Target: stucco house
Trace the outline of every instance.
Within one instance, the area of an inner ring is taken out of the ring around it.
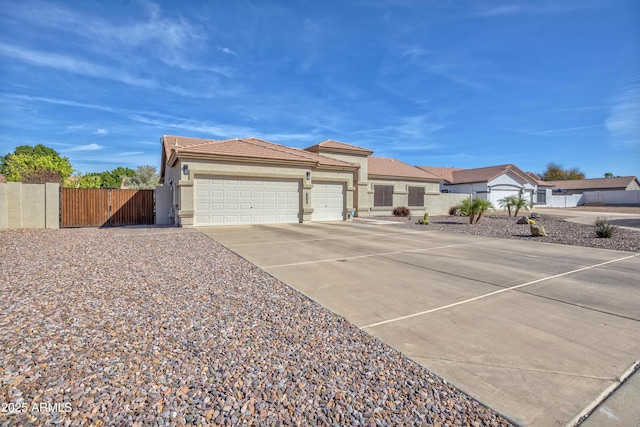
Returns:
[[[636,176],[627,176],[623,177],[599,178],[572,180],[547,181],[547,183],[554,186],[554,191],[562,190],[568,194],[581,194],[585,192],[598,191],[627,191],[640,190],[640,183]]]
[[[466,193],[489,201],[496,207],[500,206],[498,201],[508,196],[521,196],[527,200],[532,201],[535,205],[544,206],[551,195],[552,185],[541,180],[533,174],[525,172],[513,164],[470,169],[434,167],[430,166],[417,166],[422,170],[437,176],[440,180],[440,191],[447,193]]]
[[[240,224],[293,223],[312,221],[345,220],[352,214],[360,216],[390,215],[394,206],[410,206],[419,215],[429,208],[429,197],[439,197],[439,179],[431,174],[397,160],[372,157],[372,150],[332,140],[328,140],[304,149],[289,147],[255,138],[242,138],[215,140],[177,136],[163,136],[160,181],[166,192],[158,197],[170,201],[158,208],[161,216],[166,215],[168,223],[186,227]],[[439,203],[433,203],[438,209],[442,209]]]

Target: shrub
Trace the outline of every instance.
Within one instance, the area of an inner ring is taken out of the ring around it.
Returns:
[[[594,222],[595,229],[596,235],[600,238],[611,238],[617,228],[615,225],[609,223],[609,221],[598,217]]]
[[[405,217],[410,215],[410,211],[407,207],[403,206],[399,207],[394,208],[393,213],[394,216],[398,216]]]
[[[454,216],[460,216],[462,215],[460,207],[461,206],[454,206],[449,209],[449,215]]]
[[[422,219],[419,220],[418,223],[424,225],[429,225],[429,222],[428,213],[425,213]]]

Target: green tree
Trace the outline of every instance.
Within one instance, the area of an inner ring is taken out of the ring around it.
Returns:
[[[517,199],[516,197],[512,195],[513,196],[507,196],[502,199],[498,200],[499,206],[499,207],[507,209],[509,217],[511,217],[512,209]]]
[[[135,176],[135,172],[133,169],[126,167],[118,167],[110,171],[105,171],[98,174],[101,180],[101,184],[102,188],[120,188],[124,177],[131,177]]]
[[[541,175],[543,180],[547,181],[568,180],[584,179],[585,175],[579,169],[574,167],[565,169],[560,165],[556,163],[552,162],[547,165],[546,169]]]
[[[0,173],[5,175],[9,172],[4,168],[6,168],[8,157],[12,154],[16,155],[23,154],[28,155],[34,157],[51,156],[55,158],[60,156],[55,150],[45,146],[41,144],[34,146],[24,145],[16,147],[13,153],[9,153],[3,156],[0,156]]]
[[[610,172],[606,172],[604,175],[605,178],[613,178],[614,176],[614,174]]]
[[[126,184],[127,188],[138,189],[154,189],[158,183],[159,177],[154,166],[145,165],[147,166],[139,166],[136,168],[135,175],[127,180],[128,181]]]
[[[63,183],[73,172],[73,168],[69,160],[65,157],[60,157],[56,151],[40,145],[35,147],[24,146],[18,147],[14,153],[10,153],[2,157],[2,163],[1,167],[2,173],[9,182],[37,183],[54,182]],[[25,149],[25,147],[33,148],[34,150]]]
[[[64,186],[68,188],[101,188],[101,179],[99,175],[95,173],[85,173],[87,174],[74,176],[70,177],[65,181]]]

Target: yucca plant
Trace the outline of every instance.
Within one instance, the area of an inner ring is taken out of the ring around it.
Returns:
[[[607,220],[599,217],[594,221],[595,230],[596,234],[599,238],[611,238],[618,228]]]

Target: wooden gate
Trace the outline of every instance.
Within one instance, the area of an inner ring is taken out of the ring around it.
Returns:
[[[61,188],[60,206],[61,210],[61,227],[111,226],[154,224],[154,190],[97,189]]]

